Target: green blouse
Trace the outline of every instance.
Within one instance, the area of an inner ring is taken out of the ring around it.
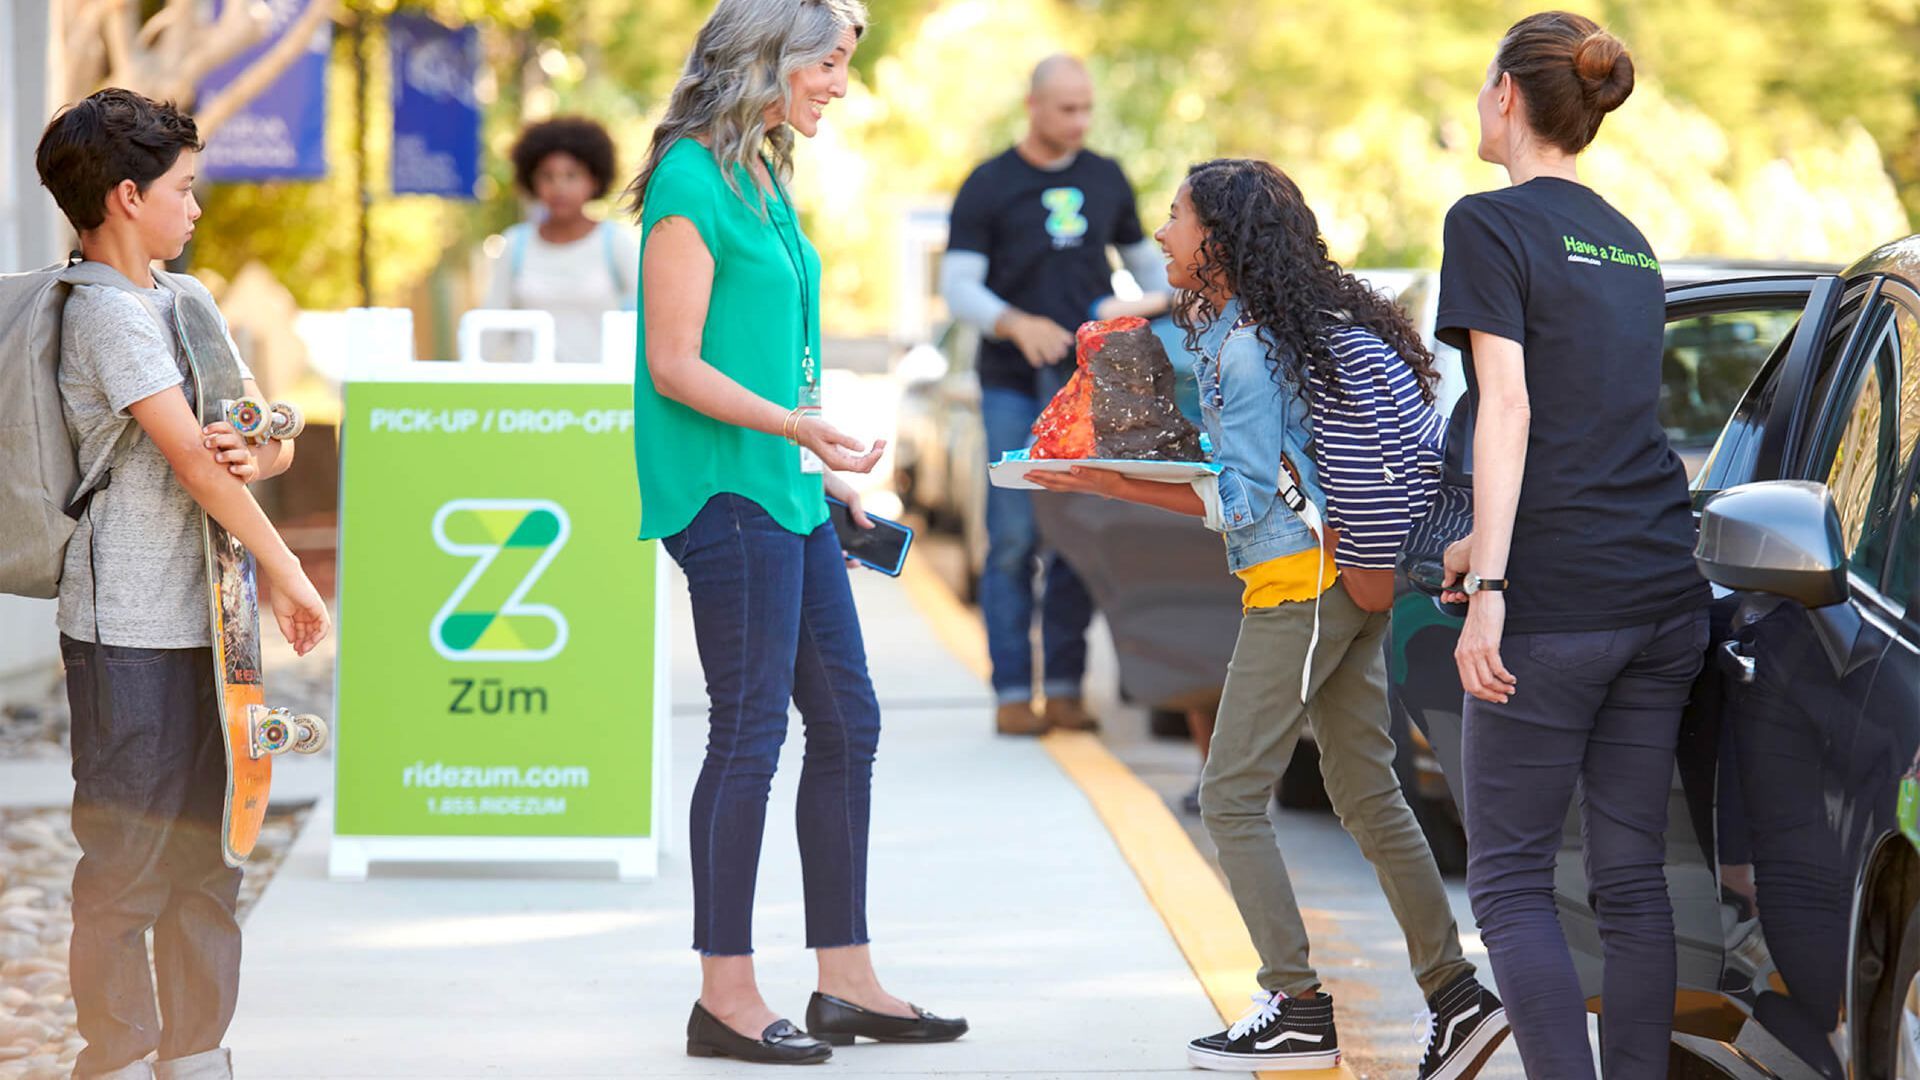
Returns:
[[[655,224],[666,217],[684,218],[697,229],[715,264],[701,347],[702,358],[752,392],[788,409],[799,405],[804,345],[820,358],[820,260],[785,200],[768,195],[765,219],[754,204],[755,181],[746,167],[736,166],[741,197],[725,184],[717,159],[698,141],[685,137],[669,148],[650,178],[644,198],[642,256]],[[641,506],[640,539],[655,539],[681,532],[715,494],[732,493],[752,500],[788,531],[807,535],[828,520],[821,475],[802,473],[798,449],[777,434],[765,434],[718,421],[659,394],[646,364],[645,285],[642,281],[634,389],[634,449]],[[811,303],[805,305],[793,258],[798,255],[805,270]]]

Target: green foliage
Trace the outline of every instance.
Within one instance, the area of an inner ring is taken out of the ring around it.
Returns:
[[[1090,58],[1101,97],[1093,144],[1129,169],[1150,229],[1190,163],[1219,155],[1266,156],[1291,172],[1311,198],[1336,256],[1368,265],[1436,263],[1442,215],[1459,195],[1504,184],[1504,174],[1477,161],[1474,98],[1501,33],[1538,4],[1506,0],[1318,0],[868,0],[872,15],[849,98],[830,109],[821,138],[802,144],[796,188],[827,264],[830,317],[840,330],[882,330],[898,300],[901,223],[910,211],[942,205],[972,166],[1019,136],[1027,69],[1047,53],[1067,50]],[[1586,178],[1645,228],[1659,253],[1845,259],[1920,222],[1920,0],[1606,0],[1589,11],[1625,39],[1637,57],[1638,89],[1604,127],[1586,163]],[[467,204],[386,197],[386,59],[376,31],[369,44],[375,301],[400,303],[435,266],[464,267],[474,244],[522,214],[504,157],[524,118],[566,111],[595,115],[615,133],[625,170],[635,166],[710,0],[350,0],[352,12],[379,17],[399,7],[484,25],[491,73],[482,202]],[[352,68],[344,31],[336,47],[329,139],[335,176],[323,183],[214,187],[195,258],[227,274],[260,258],[310,307],[357,303]]]

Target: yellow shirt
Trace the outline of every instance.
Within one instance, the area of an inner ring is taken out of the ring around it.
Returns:
[[[1283,603],[1313,600],[1336,582],[1338,572],[1333,560],[1333,550],[1316,548],[1268,560],[1241,571],[1237,575],[1244,583],[1243,610],[1273,607]]]

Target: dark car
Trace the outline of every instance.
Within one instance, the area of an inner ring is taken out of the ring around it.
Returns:
[[[1672,288],[1668,294],[1668,360],[1696,373],[1703,402],[1757,351],[1765,355],[1692,481],[1702,526],[1696,561],[1714,586],[1711,651],[1683,723],[1671,796],[1667,870],[1679,950],[1674,1049],[1676,1076],[1920,1078],[1920,791],[1920,439],[1920,235],[1879,249],[1843,274],[1723,281]],[[1449,778],[1459,776],[1462,694],[1452,657],[1459,621],[1404,583],[1396,604],[1390,674],[1392,704],[1428,735]],[[1577,813],[1570,811],[1556,878],[1556,899],[1591,1008],[1599,1013],[1602,952],[1584,870]],[[1448,450],[1454,480],[1466,480],[1470,465],[1456,441]],[[1662,409],[1677,420],[1699,414],[1690,401],[1668,401]]]

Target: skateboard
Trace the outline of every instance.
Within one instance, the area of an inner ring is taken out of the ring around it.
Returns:
[[[227,764],[222,830],[223,859],[230,866],[239,868],[254,849],[267,811],[274,756],[287,752],[315,753],[326,747],[329,731],[323,719],[267,705],[262,675],[256,566],[253,557],[233,535],[210,516],[203,514],[203,544],[209,584],[211,626],[220,715]],[[238,367],[230,355],[198,356],[186,349],[193,376],[196,411],[203,425],[226,419],[250,444],[298,433],[304,423],[298,409],[280,402],[268,405],[245,394]]]

